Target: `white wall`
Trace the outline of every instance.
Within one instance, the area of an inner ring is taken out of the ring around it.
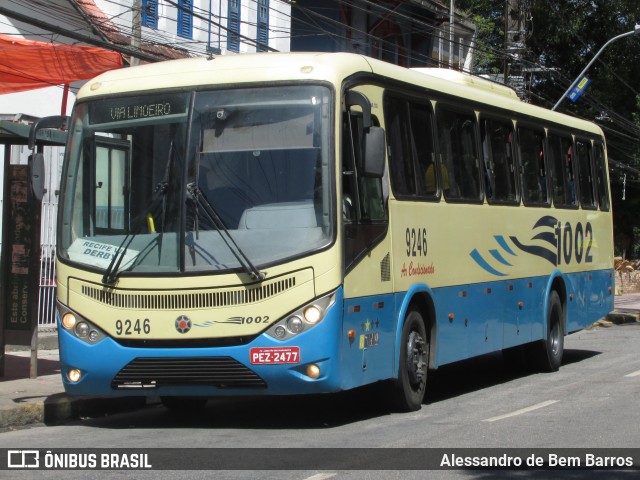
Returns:
[[[177,36],[177,8],[169,3],[159,0],[158,7],[159,18],[157,31],[144,26],[142,33],[143,39],[187,49],[192,55],[208,55],[207,45],[210,41],[212,48],[220,48],[222,54],[228,53],[226,46],[227,32],[216,25],[209,26],[207,19],[211,17],[211,21],[227,27],[227,0],[193,0],[193,39],[188,39]],[[270,0],[269,29],[269,46],[280,51],[290,51],[290,18],[291,6],[279,0]],[[132,19],[131,8],[134,0],[123,0],[116,2],[109,0],[95,0],[96,5],[119,27],[123,34],[132,34]],[[240,34],[256,40],[256,24],[257,0],[241,0],[241,19]],[[240,53],[256,52],[255,46],[241,41]]]

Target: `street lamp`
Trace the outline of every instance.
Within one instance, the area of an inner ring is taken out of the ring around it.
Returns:
[[[633,30],[629,32],[622,34],[612,38],[605,43],[574,81],[570,86],[564,93],[557,102],[551,110],[556,110],[562,101],[570,92],[577,84],[586,72],[606,47],[613,42],[621,38],[633,35],[640,33],[640,24],[636,24]]]

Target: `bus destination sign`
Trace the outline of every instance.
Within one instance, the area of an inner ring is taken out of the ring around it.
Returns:
[[[116,122],[130,121],[184,114],[187,109],[187,96],[183,94],[178,95],[139,97],[131,97],[115,99],[102,100],[94,102],[90,105],[89,120],[90,124],[102,124]]]

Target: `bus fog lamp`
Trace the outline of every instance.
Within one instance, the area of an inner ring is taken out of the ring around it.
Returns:
[[[83,338],[88,336],[89,332],[89,325],[85,322],[79,322],[75,327],[75,332],[77,336]]]
[[[306,372],[307,376],[313,379],[319,378],[320,374],[320,369],[317,365],[313,364],[307,366]]]
[[[96,342],[99,338],[99,333],[95,330],[91,330],[88,337],[91,342]]]
[[[315,324],[320,320],[322,316],[322,311],[316,306],[314,305],[309,307],[304,310],[304,317],[307,322],[311,324]]]
[[[275,328],[274,333],[277,338],[284,338],[286,335],[286,329],[282,326],[280,325]]]
[[[69,381],[73,383],[77,383],[80,379],[82,375],[80,370],[78,369],[70,369],[67,373],[67,377]]]
[[[75,326],[77,321],[75,316],[71,313],[68,312],[64,314],[62,318],[62,322],[63,326],[67,329],[71,329]]]
[[[297,316],[291,316],[287,321],[287,327],[289,331],[295,334],[299,333],[303,330],[304,326],[303,322],[301,318]]]

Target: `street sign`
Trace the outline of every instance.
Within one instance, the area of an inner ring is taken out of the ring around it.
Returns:
[[[571,91],[568,95],[568,97],[572,102],[576,102],[581,95],[583,94],[587,87],[591,82],[591,80],[583,76],[577,84]]]

